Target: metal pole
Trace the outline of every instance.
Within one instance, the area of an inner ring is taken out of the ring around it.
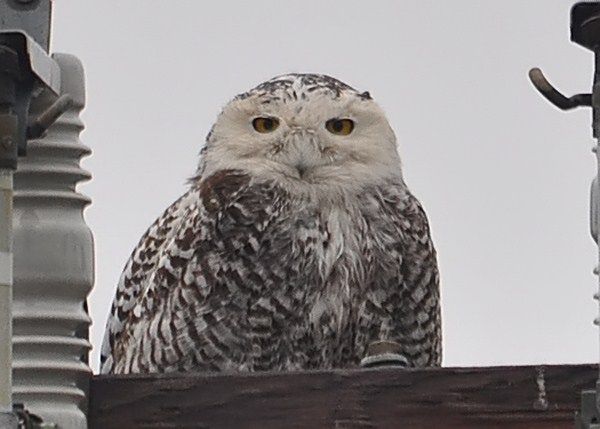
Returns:
[[[599,180],[600,176],[600,28],[597,23],[600,3],[589,3],[584,6],[584,20],[580,14],[576,5],[572,11],[572,40],[578,43],[594,52],[595,65],[591,100],[592,114],[592,132],[595,142],[593,150],[596,157],[597,171],[596,177],[592,184],[592,197],[590,203],[591,216],[590,217],[591,229],[596,231],[596,236],[592,235],[597,245],[597,266],[595,271],[598,276],[597,290],[595,297],[598,302],[598,315],[594,322],[597,326],[600,326],[600,273],[600,245],[598,234],[600,223],[600,214],[598,210],[598,196],[600,196]],[[588,421],[580,422],[576,420],[576,424],[585,425],[590,429],[600,429],[597,419],[600,412],[600,362],[599,364],[599,375],[596,385],[596,390],[582,391],[582,400],[581,415],[594,416]],[[598,331],[599,337],[598,349],[600,357],[600,328]]]
[[[0,428],[17,428],[17,416],[13,413],[12,398],[12,314],[11,308],[12,300],[12,220],[13,212],[12,208],[13,188],[13,171],[9,169],[0,169]]]
[[[597,291],[594,297],[597,301],[598,305],[598,318],[594,321],[596,325],[599,325],[598,320],[600,316],[600,243],[598,239],[598,231],[600,231],[600,214],[598,210],[598,198],[600,195],[600,183],[598,179],[600,176],[600,141],[597,137],[593,151],[595,153],[597,164],[597,173],[596,177],[592,183],[592,197],[590,203],[591,215],[590,222],[594,224],[595,228],[592,225],[592,230],[595,229],[596,235],[595,239],[597,246],[597,266],[594,273],[598,276],[597,285]],[[600,409],[598,403],[600,388],[600,362],[599,364],[599,378],[596,385],[595,398],[595,410],[597,415]],[[599,355],[600,357],[600,329],[598,330],[599,338],[598,347]],[[595,84],[594,93],[598,92]],[[597,121],[595,127],[599,125]],[[592,396],[589,392],[588,395]]]
[[[589,2],[578,2],[571,8],[571,40],[576,43],[594,52],[595,58],[595,69],[592,94],[577,94],[571,97],[566,97],[550,84],[539,69],[532,69],[529,74],[531,81],[544,97],[560,109],[567,110],[581,106],[592,108],[592,127],[595,144],[593,150],[596,156],[597,168],[597,174],[592,184],[591,191],[590,220],[591,233],[598,246],[597,265],[594,271],[596,275],[600,274],[600,174],[600,2],[596,1]],[[580,412],[576,414],[575,424],[577,429],[600,429],[600,364],[599,367],[599,377],[594,390],[586,390],[582,392]],[[598,290],[594,296],[598,301],[599,316],[594,320],[595,325],[600,325],[600,276],[598,282]]]
[[[22,364],[22,345],[13,338],[23,327],[16,323],[18,313],[13,298],[18,301],[19,295],[13,288],[13,256],[13,173],[18,167],[18,156],[27,155],[27,140],[41,138],[48,128],[66,111],[72,107],[72,99],[66,94],[56,100],[61,88],[60,65],[48,55],[50,31],[51,0],[0,0],[0,429],[13,429],[17,427],[17,413],[22,419],[30,420],[28,411],[21,406],[14,414],[13,398],[21,394],[14,382],[19,379],[17,362]],[[29,264],[29,254],[16,256],[17,262]],[[37,100],[34,110],[37,116],[30,117],[30,103],[32,99]],[[67,428],[84,427],[83,424],[66,424],[60,426]],[[54,392],[40,389],[37,393],[41,396]],[[69,418],[69,411],[64,408],[60,414]],[[62,376],[63,385],[74,382]],[[38,371],[32,379],[43,378]],[[38,302],[42,296],[38,294],[32,301]],[[29,248],[37,249],[41,246],[37,243]],[[86,396],[77,389],[76,396]],[[44,243],[44,237],[38,236],[39,242]],[[23,250],[15,245],[15,251]],[[79,421],[79,412],[74,420]]]
[[[17,148],[16,148],[19,125],[17,110],[19,89],[16,81],[19,69],[17,52],[3,45],[0,49],[0,63],[3,68],[0,72],[0,220],[0,428],[12,429],[17,427],[17,418],[13,412],[12,399],[12,302],[13,270],[12,262],[13,178]]]

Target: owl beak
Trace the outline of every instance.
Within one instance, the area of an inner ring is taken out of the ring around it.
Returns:
[[[295,170],[298,174],[299,179],[305,178],[309,174],[311,170],[319,161],[319,156],[318,143],[312,134],[303,129],[298,129],[289,134],[285,140],[281,154],[283,157],[282,161]]]
[[[304,178],[303,177],[308,169],[308,165],[307,167],[304,163],[300,163],[296,165],[295,166],[295,167],[297,170],[300,178]]]

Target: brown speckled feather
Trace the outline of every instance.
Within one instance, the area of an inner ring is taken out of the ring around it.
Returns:
[[[397,340],[412,366],[439,365],[441,356],[438,275],[426,218],[418,202],[398,184],[363,194],[356,199],[357,213],[345,213],[335,208],[328,211],[300,200],[294,201],[278,186],[254,182],[239,171],[220,171],[202,182],[171,207],[140,244],[145,249],[150,242],[157,247],[145,252],[136,251],[126,270],[120,294],[134,300],[134,307],[120,313],[122,330],[110,337],[109,367],[103,367],[103,372],[155,372],[185,370],[282,370],[357,366],[370,342],[380,339]],[[342,232],[339,224],[351,221],[351,226]],[[181,219],[174,221],[168,213],[181,213]],[[137,274],[131,265],[140,267],[147,275]],[[360,251],[353,253],[353,244],[358,244]]]
[[[426,215],[403,181],[392,132],[367,92],[360,94],[337,80],[319,75],[293,75],[276,78],[240,96],[226,108],[208,138],[197,177],[191,182],[190,190],[165,211],[142,238],[127,263],[119,282],[102,349],[102,373],[239,370],[244,371],[318,369],[356,367],[372,341],[389,340],[397,342],[410,367],[432,366],[441,364],[441,330],[438,269]],[[253,116],[245,111],[268,109],[270,115],[281,114],[281,129],[271,137],[255,134],[247,128]],[[341,111],[355,119],[356,131],[349,138],[331,137],[321,123]]]

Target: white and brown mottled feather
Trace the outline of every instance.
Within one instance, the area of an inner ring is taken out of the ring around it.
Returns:
[[[441,360],[441,331],[438,270],[426,216],[403,182],[393,134],[368,93],[359,93],[335,79],[320,75],[287,75],[273,79],[236,98],[221,115],[208,138],[198,175],[192,181],[188,192],[163,213],[142,238],[122,273],[108,323],[102,354],[102,373],[234,370],[246,371],[352,367],[357,366],[371,341],[390,340],[397,342],[411,367],[439,365]],[[316,124],[342,113],[354,118],[357,127],[354,140],[329,138]],[[243,124],[255,114],[278,116],[286,128],[267,141]]]

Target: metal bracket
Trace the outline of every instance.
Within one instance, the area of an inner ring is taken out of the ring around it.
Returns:
[[[588,429],[600,429],[600,415],[596,403],[596,390],[584,390],[581,395],[581,404],[580,411],[576,412],[575,421],[575,427],[579,429],[583,428]]]
[[[571,12],[571,41],[587,49],[594,51],[598,49],[600,42],[600,2],[596,1],[590,2],[579,2],[572,7]]]
[[[57,96],[60,92],[60,67],[36,41],[27,34],[19,30],[5,30],[0,27],[0,43],[14,50],[19,53],[19,58],[23,72],[23,78],[36,81],[41,88],[48,89]]]
[[[29,106],[33,96],[48,92],[56,98],[60,92],[60,69],[58,65],[38,43],[27,34],[21,31],[12,29],[7,30],[0,28],[0,92],[5,94],[0,96],[0,113],[17,117],[17,130],[16,135],[7,136],[5,129],[0,128],[0,168],[7,168],[16,169],[18,156],[26,155],[27,140],[42,137],[48,127],[73,104],[68,95],[59,98],[53,102],[43,114],[33,120],[29,119]],[[0,10],[6,8],[6,0],[0,0]]]
[[[44,51],[48,52],[50,47],[50,25],[52,12],[50,0],[4,0],[0,2],[0,28],[6,30],[18,30],[23,32],[30,36]]]

